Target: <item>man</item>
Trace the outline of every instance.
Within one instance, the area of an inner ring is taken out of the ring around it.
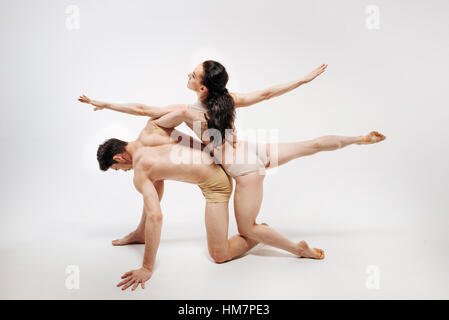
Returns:
[[[206,199],[206,227],[209,253],[216,263],[220,263],[233,259],[245,253],[259,242],[247,239],[241,235],[237,235],[228,240],[228,201],[232,192],[232,180],[204,149],[200,142],[176,130],[158,127],[151,118],[136,140],[131,142],[126,142],[116,139],[109,139],[98,147],[97,157],[101,170],[105,171],[111,168],[115,170],[129,170],[134,169],[134,187],[143,195],[144,205],[141,221],[136,230],[124,238],[112,241],[114,245],[124,245],[130,243],[145,243],[145,252],[142,267],[125,273],[122,277],[123,281],[118,284],[124,290],[131,286],[134,291],[140,283],[143,289],[145,283],[151,276],[160,240],[162,221],[162,214],[159,202],[163,196],[163,180],[173,180],[196,184],[200,187]]]

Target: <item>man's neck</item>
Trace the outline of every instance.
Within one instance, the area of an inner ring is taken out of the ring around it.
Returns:
[[[137,150],[138,150],[139,146],[139,142],[137,141],[131,141],[133,142],[129,142],[125,147],[125,149],[134,159],[134,155]]]

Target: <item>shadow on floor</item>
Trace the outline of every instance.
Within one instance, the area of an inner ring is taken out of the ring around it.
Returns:
[[[287,252],[280,252],[276,250],[265,247],[256,248],[258,247],[255,248],[247,254],[252,255],[268,257],[275,257],[296,258],[294,255]]]

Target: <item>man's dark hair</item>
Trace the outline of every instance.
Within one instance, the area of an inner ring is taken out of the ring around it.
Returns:
[[[117,162],[113,158],[116,154],[120,154],[125,152],[125,148],[128,143],[118,139],[112,138],[105,141],[103,144],[99,145],[97,152],[97,158],[101,170],[104,171],[109,170],[110,166]]]

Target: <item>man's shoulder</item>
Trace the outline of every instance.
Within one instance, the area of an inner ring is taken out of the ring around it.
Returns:
[[[144,170],[149,168],[152,164],[152,160],[151,153],[149,149],[150,148],[142,147],[135,152],[134,157],[133,164],[134,170]]]
[[[134,175],[133,181],[135,186],[140,193],[141,189],[141,188],[146,181],[151,181],[150,172],[151,174],[151,160],[147,160],[147,159],[148,158],[143,155],[136,152],[135,157],[133,161],[133,165]]]

